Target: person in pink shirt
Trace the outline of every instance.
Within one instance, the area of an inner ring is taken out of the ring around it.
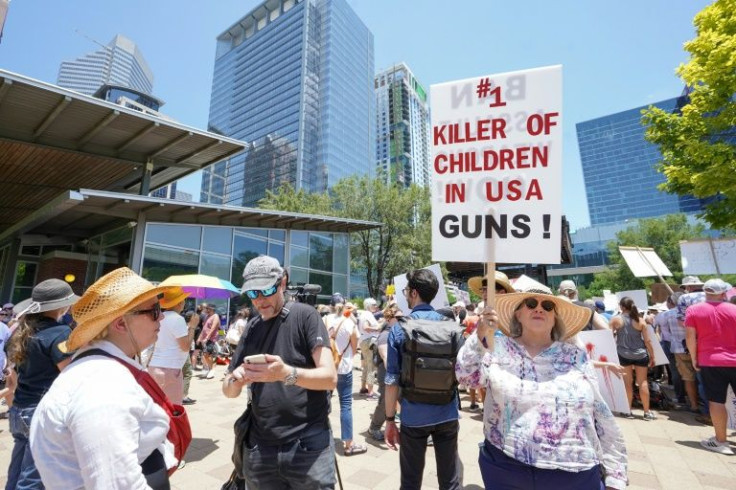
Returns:
[[[203,363],[205,371],[205,378],[210,379],[214,378],[214,369],[217,349],[216,342],[220,325],[220,319],[215,310],[214,305],[208,304],[204,307],[207,316],[202,331],[197,341],[203,346]]]
[[[703,287],[707,301],[690,306],[687,310],[685,320],[687,346],[695,369],[701,372],[704,387],[709,403],[710,413],[715,433],[714,437],[701,441],[701,445],[706,449],[722,454],[730,455],[734,454],[726,438],[727,422],[726,398],[729,385],[736,391],[736,305],[726,301],[726,293],[732,286],[719,278],[706,281]]]

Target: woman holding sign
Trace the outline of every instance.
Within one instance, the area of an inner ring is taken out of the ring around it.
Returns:
[[[590,310],[554,296],[547,287],[496,296],[496,309],[486,308],[475,335],[468,338],[457,358],[456,374],[460,383],[487,389],[484,414],[485,441],[480,451],[479,464],[486,489],[537,488],[542,481],[545,489],[625,489],[627,480],[627,458],[623,439],[612,414],[599,391],[594,369],[583,350],[568,341],[588,323]],[[497,327],[505,333],[505,337],[493,337]]]

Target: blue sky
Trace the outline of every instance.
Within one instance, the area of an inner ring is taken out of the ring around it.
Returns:
[[[688,59],[682,43],[694,37],[693,16],[710,2],[699,0],[622,0],[615,2],[560,0],[553,1],[439,0],[346,0],[373,33],[376,71],[404,60],[427,89],[431,84],[495,73],[556,64],[563,64],[564,103],[564,210],[574,230],[589,224],[586,200],[575,131],[576,123],[679,95],[683,85],[673,72],[677,66]],[[78,30],[105,45],[119,32],[135,41],[155,74],[154,94],[167,102],[162,111],[182,123],[206,129],[208,115],[216,36],[261,2],[250,0],[213,0],[208,2],[185,0],[12,0],[0,49],[0,67],[55,84],[59,63],[98,49],[96,45],[74,31]],[[188,178],[183,189],[198,195],[198,177]]]

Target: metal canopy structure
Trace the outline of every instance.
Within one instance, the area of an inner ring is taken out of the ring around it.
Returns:
[[[0,196],[0,229],[11,227],[68,189],[92,188],[110,191],[139,193],[162,186],[243,150],[245,143],[182,125],[167,119],[159,118],[7,71],[0,70],[0,168],[3,178],[3,192]]]
[[[186,202],[128,194],[83,189],[79,191],[65,191],[15,225],[0,232],[0,244],[13,236],[29,234],[85,239],[128,224],[136,225],[142,216],[146,222],[156,222],[247,227],[261,227],[333,232],[354,232],[380,227],[381,223],[248,208]]]

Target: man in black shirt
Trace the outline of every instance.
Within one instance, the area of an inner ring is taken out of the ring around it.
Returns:
[[[245,266],[243,292],[251,299],[258,314],[248,324],[233,356],[223,384],[223,393],[230,398],[239,396],[244,386],[250,385],[252,393],[252,421],[242,447],[242,474],[248,488],[266,488],[333,489],[335,483],[334,444],[328,421],[330,391],[335,389],[337,379],[327,331],[316,309],[306,304],[285,302],[284,293],[287,282],[286,273],[275,258],[260,255]],[[263,354],[263,358],[246,361],[246,357]]]

